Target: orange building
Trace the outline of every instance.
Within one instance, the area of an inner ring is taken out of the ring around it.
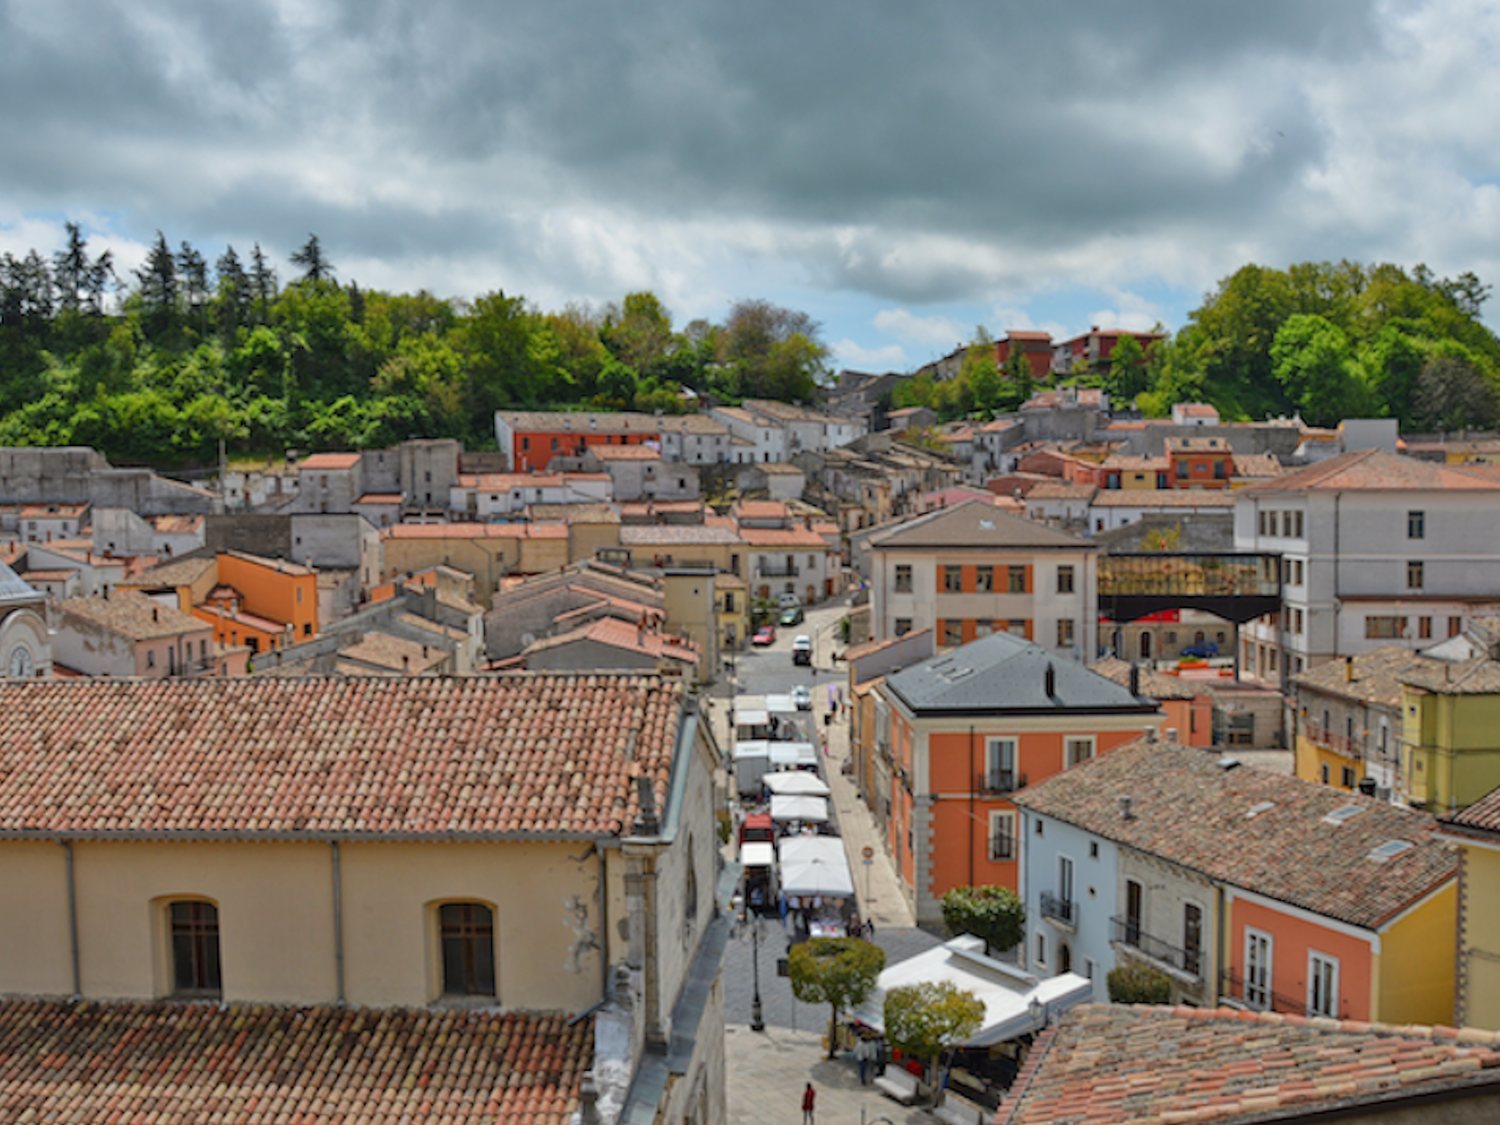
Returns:
[[[154,596],[174,595],[180,610],[212,625],[216,645],[245,646],[252,654],[277,649],[312,638],[319,633],[317,575],[313,569],[283,560],[261,557],[238,551],[225,551],[179,559],[146,570],[120,585]]]
[[[1234,455],[1227,440],[1221,437],[1181,437],[1165,439],[1165,448],[1168,464],[1168,487],[1180,489],[1227,490],[1235,473]]]
[[[496,416],[497,441],[501,451],[508,455],[512,472],[523,473],[546,470],[553,457],[580,457],[591,447],[613,445],[633,445],[650,442],[661,444],[660,422],[653,415],[624,412],[509,411],[499,411]]]
[[[1176,732],[1177,740],[1186,745],[1208,748],[1213,746],[1213,697],[1206,686],[1144,666],[1133,664],[1114,656],[1090,664],[1091,670],[1156,701],[1164,713],[1163,732]]]
[[[957,886],[995,884],[1017,889],[1019,842],[1013,793],[1085,760],[1110,751],[1163,724],[1164,716],[1155,701],[1016,636],[998,633],[891,674],[875,690],[874,737],[878,776],[867,798],[882,825],[904,889],[921,922],[939,921],[941,894]]]

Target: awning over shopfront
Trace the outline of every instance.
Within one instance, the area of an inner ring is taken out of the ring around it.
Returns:
[[[827,798],[831,792],[829,786],[815,774],[804,771],[787,771],[768,774],[764,779],[764,783],[773,795],[801,795]]]
[[[773,821],[780,822],[799,821],[809,823],[825,823],[828,819],[828,803],[823,797],[799,795],[772,795],[770,811]]]

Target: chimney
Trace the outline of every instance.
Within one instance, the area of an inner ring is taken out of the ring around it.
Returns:
[[[633,834],[645,836],[656,835],[660,830],[660,823],[657,815],[654,790],[650,778],[644,775],[639,775],[635,778],[640,810],[632,828]]]
[[[410,672],[410,658],[409,654],[403,654],[402,661],[403,672],[408,673]]]
[[[1121,819],[1126,821],[1133,820],[1135,817],[1132,806],[1132,797],[1128,795],[1119,795],[1118,800]]]
[[[1055,667],[1050,661],[1046,666],[1044,674],[1044,690],[1047,697],[1052,700],[1056,701],[1056,678]]]
[[[1167,742],[1172,743],[1176,743],[1178,740],[1178,729],[1174,727],[1168,727],[1165,731],[1165,737]]]
[[[1345,656],[1343,672],[1343,679],[1345,683],[1352,683],[1355,678],[1355,669],[1353,656]]]
[[[159,623],[159,609],[153,605],[152,612],[152,617],[153,623]]]
[[[1129,680],[1129,692],[1134,697],[1139,697],[1140,693],[1140,669],[1139,665],[1133,663],[1130,667]]]

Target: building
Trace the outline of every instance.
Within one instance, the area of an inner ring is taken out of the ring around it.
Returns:
[[[872,807],[908,899],[921,922],[939,921],[941,894],[957,886],[997,884],[1016,889],[1019,840],[1013,795],[1053,774],[1133,740],[1163,719],[1155,702],[1021,638],[999,633],[890,673],[874,688],[873,757],[875,774]]]
[[[1239,764],[1235,759],[1167,742],[1143,740],[1063,772],[1014,796],[1022,815],[1023,886],[1028,922],[1027,954],[1034,971],[1084,957],[1093,963],[1097,999],[1106,999],[1105,972],[1128,961],[1144,963],[1168,975],[1175,1002],[1394,1023],[1440,1023],[1452,1017],[1457,859],[1436,835],[1436,821],[1427,814]]]
[[[1316,666],[1292,678],[1291,703],[1295,776],[1348,791],[1368,791],[1382,799],[1401,800],[1404,790],[1402,779],[1403,740],[1402,673],[1417,660],[1413,653],[1403,646],[1387,646]]]
[[[213,624],[132,589],[120,589],[108,597],[78,597],[61,600],[52,607],[54,661],[68,670],[87,676],[162,678],[170,676],[242,674],[249,649],[229,651],[215,641]]]
[[[570,629],[535,641],[522,651],[521,660],[525,668],[532,671],[655,671],[670,668],[694,678],[700,673],[700,648],[687,638],[664,633],[653,627],[601,616]]]
[[[1193,402],[1180,402],[1172,405],[1171,412],[1171,420],[1174,426],[1218,426],[1220,422],[1220,413],[1212,404]]]
[[[53,674],[51,640],[45,616],[45,596],[24,581],[5,563],[0,562],[0,675],[13,678],[45,677]]]
[[[1456,661],[1431,658],[1415,659],[1399,674],[1403,715],[1402,738],[1403,760],[1397,778],[1401,800],[1440,815],[1450,815],[1469,806],[1500,785],[1500,663],[1487,651],[1471,658]]]
[[[1457,950],[1457,993],[1453,1019],[1454,1026],[1500,1029],[1500,787],[1459,813],[1440,819],[1441,837],[1456,848],[1459,856],[1459,926]]]
[[[1059,342],[1053,346],[1051,369],[1056,376],[1102,370],[1107,367],[1115,347],[1123,336],[1132,336],[1144,351],[1148,351],[1159,341],[1165,339],[1165,334],[1157,332],[1138,332],[1121,329],[1102,330],[1097,326],[1091,326],[1088,332]]]
[[[618,412],[496,411],[495,423],[498,448],[508,458],[511,471],[520,473],[547,470],[553,456],[580,457],[593,446],[661,443],[660,420],[648,414]]]
[[[722,996],[717,974],[726,928],[715,907],[717,837],[711,791],[719,754],[680,682],[653,676],[527,674],[468,678],[257,678],[148,681],[31,681],[0,686],[0,729],[8,767],[0,776],[0,978],[0,1026],[27,1029],[0,1042],[0,1080],[32,1091],[121,1081],[120,1058],[89,1053],[90,1075],[15,1051],[92,1027],[94,1046],[129,1027],[153,1031],[114,1039],[126,1058],[158,1061],[133,1072],[121,1100],[161,1091],[158,1049],[182,1044],[188,1068],[171,1071],[183,1105],[203,1105],[222,1074],[265,1072],[255,1058],[275,1056],[279,1070],[252,1116],[311,1078],[296,1063],[316,1069],[319,1098],[341,1098],[339,1048],[365,1044],[363,1028],[383,1024],[391,1034],[361,1056],[362,1082],[409,1075],[397,1044],[479,1081],[528,1064],[531,1032],[559,1047],[521,1083],[542,1099],[571,1097],[581,1063],[613,1116],[724,1121]],[[480,1105],[528,1105],[522,1094],[481,1087],[462,1095]],[[376,1087],[352,1103],[361,1117],[410,1094]],[[501,1050],[493,1041],[465,1062],[462,1053],[509,1022],[518,1036]],[[439,1095],[453,1076],[427,1071],[411,1081]],[[207,1042],[230,1042],[233,1015],[230,1058],[203,1055]],[[438,1104],[413,1109],[418,1117],[451,1111]],[[31,1013],[28,1023],[6,1023],[6,1012]],[[80,1115],[119,1113],[121,1102]]]
[[[1396,1026],[1200,1008],[1129,1005],[1086,1005],[1070,1010],[1040,1034],[997,1113],[995,1125],[1048,1125],[1065,1120],[1120,1125],[1141,1121],[1237,1122],[1342,1119],[1364,1122],[1388,1118],[1394,1123],[1479,1122],[1500,1115],[1500,1039],[1441,1027]]]
[[[1168,515],[1190,519],[1200,516],[1224,516],[1234,509],[1235,499],[1227,493],[1211,490],[1154,490],[1098,490],[1090,501],[1087,519],[1091,534],[1117,530],[1151,517]]]
[[[465,519],[483,522],[525,514],[528,507],[541,504],[550,505],[592,504],[611,501],[615,496],[608,474],[599,472],[462,473],[449,492],[447,507],[449,511]],[[617,447],[632,450],[640,449],[655,456],[654,452],[641,446]]]
[[[1010,515],[984,501],[972,501],[917,517],[870,536],[868,542],[873,635],[878,640],[921,629],[933,629],[940,648],[952,647],[995,632],[1015,632],[1065,657],[1084,658],[1097,654],[1097,606],[1094,547],[1090,543],[1035,521]]]
[[[1009,330],[995,345],[995,360],[1002,373],[1007,371],[1013,354],[1019,353],[1025,357],[1031,377],[1039,381],[1045,381],[1050,377],[1052,369],[1053,346],[1050,332],[1036,331]]]
[[[1235,473],[1235,456],[1227,441],[1220,437],[1209,436],[1201,437],[1168,437],[1165,442],[1169,487],[1180,489],[1224,490],[1229,488]]]
[[[1284,614],[1250,623],[1241,632],[1240,664],[1247,674],[1275,683],[1337,656],[1353,655],[1396,643],[1415,650],[1459,633],[1476,610],[1500,600],[1490,574],[1500,555],[1500,479],[1484,467],[1447,466],[1373,449],[1342,454],[1276,479],[1234,491],[1235,549],[1282,554]]]
[[[1165,732],[1175,732],[1178,739],[1186,745],[1204,747],[1214,746],[1213,693],[1201,683],[1188,678],[1159,671],[1149,664],[1143,666],[1113,656],[1088,665],[1091,671],[1131,690],[1135,695],[1155,701],[1163,714],[1161,729]]]
[[[459,522],[451,523],[403,523],[381,530],[385,578],[445,565],[474,576],[476,602],[488,609],[503,579],[513,575],[533,574],[562,568],[571,561],[569,526],[561,522],[495,523]]]

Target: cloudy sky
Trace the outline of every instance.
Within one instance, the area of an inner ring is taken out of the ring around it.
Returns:
[[[1176,327],[1217,279],[1250,259],[1275,266],[1312,258],[1385,259],[1500,280],[1500,7],[1491,0],[992,0],[720,3],[708,0],[550,0],[535,3],[428,0],[0,0],[0,250],[54,249],[69,217],[131,266],[158,228],[208,254],[258,241],[278,260],[315,231],[343,277],[368,286],[466,296],[501,287],[549,309],[653,288],[679,320],[722,317],[734,299],[759,296],[812,313],[841,366],[906,369],[950,349],[982,322],[994,330],[1039,326],[1070,335],[1093,324]]]

